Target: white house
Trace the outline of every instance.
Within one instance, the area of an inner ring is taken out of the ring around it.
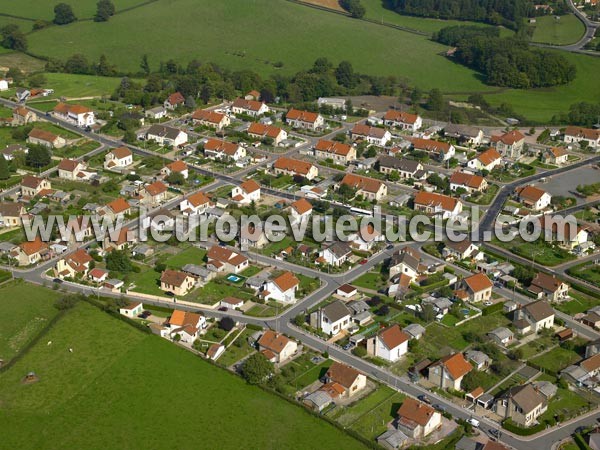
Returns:
[[[203,315],[179,310],[174,310],[165,327],[161,332],[161,336],[176,339],[176,336],[179,335],[179,341],[188,345],[192,345],[199,336],[199,332],[207,327],[206,319]]]
[[[377,146],[384,147],[390,141],[392,136],[390,132],[382,128],[374,127],[368,125],[362,124],[356,124],[351,131],[351,136],[353,140],[363,140],[369,143]]]
[[[5,79],[0,79],[0,91],[5,91],[9,89],[8,81]]]
[[[72,105],[64,103],[59,103],[53,110],[55,116],[60,119],[70,123],[79,127],[84,127],[93,126],[95,123],[95,116],[93,110],[81,105]]]
[[[180,173],[184,179],[187,179],[189,175],[189,171],[188,166],[185,162],[180,160],[176,160],[168,164],[161,169],[161,174],[165,176],[169,176],[173,173]]]
[[[517,130],[512,130],[500,136],[492,136],[491,141],[496,147],[499,153],[506,157],[517,159],[521,156],[525,141],[525,136]]]
[[[207,158],[214,159],[219,159],[230,158],[235,161],[245,157],[246,155],[246,149],[240,145],[218,139],[209,139],[204,145],[204,153]]]
[[[163,104],[164,108],[171,110],[174,110],[185,103],[185,99],[183,95],[179,92],[175,92],[175,93],[170,94],[164,102]]]
[[[351,318],[352,314],[349,308],[341,301],[337,300],[316,311],[311,314],[311,326],[312,326],[321,330],[328,335],[335,335],[349,327],[352,323]]]
[[[422,118],[418,115],[396,110],[388,110],[384,117],[384,121],[385,125],[394,127],[399,128],[403,130],[414,132],[418,131],[422,126]]]
[[[325,124],[325,120],[321,115],[317,113],[293,109],[290,109],[286,115],[286,123],[293,128],[302,129],[306,129],[314,131],[323,128]]]
[[[406,397],[397,412],[398,417],[397,424],[397,428],[408,436],[417,440],[422,439],[441,427],[442,423],[441,414],[432,407],[410,397]]]
[[[144,116],[151,119],[159,120],[167,116],[167,110],[162,106],[157,106],[159,107],[152,108],[145,111]]]
[[[87,164],[81,161],[70,159],[63,159],[57,167],[58,171],[59,178],[75,181],[87,181],[91,179],[97,173],[93,172],[87,171]]]
[[[276,175],[282,174],[294,176],[298,175],[302,176],[308,180],[311,180],[317,177],[319,172],[317,167],[309,162],[285,157],[280,157],[273,163],[273,170]]]
[[[390,362],[395,362],[408,352],[408,343],[410,336],[403,332],[398,324],[396,324],[378,332],[375,336],[367,340],[367,353],[373,356],[378,357]]]
[[[565,143],[579,143],[584,142],[591,148],[595,149],[600,148],[600,129],[592,129],[573,126],[568,126],[565,131],[564,140]]]
[[[238,98],[233,102],[232,107],[232,112],[235,114],[242,114],[254,117],[257,117],[265,114],[269,112],[269,108],[264,102],[253,100],[247,100],[243,98]]]
[[[248,127],[247,133],[252,137],[258,139],[263,139],[267,138],[273,140],[273,145],[277,146],[283,141],[287,139],[288,135],[286,131],[278,127],[272,125],[268,125],[256,122],[254,122]]]
[[[545,209],[550,206],[552,197],[549,193],[532,185],[529,185],[515,189],[515,191],[518,201],[535,211],[540,211]]]
[[[133,156],[132,151],[125,147],[118,147],[110,151],[105,155],[104,168],[110,170],[117,170],[127,168],[133,164]]]
[[[143,311],[143,307],[144,307],[143,303],[139,302],[130,302],[127,306],[120,308],[119,311],[120,314],[130,318],[135,318],[140,315]]]
[[[285,304],[291,304],[296,302],[296,292],[300,283],[297,277],[289,271],[287,271],[275,278],[266,282],[265,283],[260,293],[266,300],[272,299]]]
[[[254,200],[254,202],[258,202],[261,197],[261,190],[260,186],[256,181],[252,180],[246,180],[238,186],[235,186],[232,190],[231,194],[232,200],[239,204],[251,204]]]
[[[192,119],[193,123],[199,125],[208,127],[219,131],[226,127],[230,125],[230,118],[225,114],[214,111],[200,109],[195,111],[192,115]]]
[[[284,335],[267,329],[262,335],[257,342],[258,349],[268,360],[274,363],[281,363],[292,357],[298,351],[298,346],[296,342],[288,338]]]
[[[345,242],[334,242],[329,245],[323,249],[319,251],[319,257],[316,262],[333,266],[338,267],[344,264],[352,254],[352,250],[350,246]]]
[[[412,144],[414,150],[426,152],[432,155],[434,159],[443,162],[448,160],[455,156],[456,152],[454,145],[444,142],[421,138],[411,138],[409,139]]]
[[[188,134],[176,128],[158,124],[153,124],[147,131],[145,135],[146,140],[153,140],[160,145],[165,146],[177,147],[184,144],[188,141]]]
[[[290,205],[290,220],[294,223],[299,223],[308,219],[312,213],[313,208],[311,203],[307,200],[305,198],[301,198]]]
[[[502,157],[498,151],[493,148],[491,148],[483,152],[473,159],[467,162],[467,166],[472,169],[482,171],[480,170],[485,170],[490,171],[499,165],[502,161]]]
[[[179,207],[183,214],[187,216],[192,215],[197,215],[206,213],[206,210],[211,206],[211,202],[207,195],[203,192],[199,191],[185,198],[180,202]]]
[[[458,199],[441,194],[433,193],[424,191],[420,191],[415,195],[414,202],[414,210],[421,211],[433,215],[441,215],[443,219],[448,219],[456,216],[462,212],[463,206],[462,202]]]

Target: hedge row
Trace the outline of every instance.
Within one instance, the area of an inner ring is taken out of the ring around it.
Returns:
[[[503,428],[515,434],[523,436],[527,436],[535,434],[542,431],[546,428],[546,423],[539,423],[536,425],[528,428],[524,428],[518,425],[509,419],[506,419],[502,424]]]
[[[483,316],[487,316],[502,310],[504,305],[504,303],[503,302],[499,302],[494,304],[483,309],[482,310],[482,314]]]

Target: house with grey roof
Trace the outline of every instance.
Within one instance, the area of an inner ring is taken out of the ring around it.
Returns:
[[[409,335],[413,339],[419,339],[424,335],[426,330],[423,326],[419,324],[413,323],[414,324],[410,324],[403,328],[403,331]]]
[[[494,411],[503,418],[509,418],[517,424],[524,427],[528,427],[537,423],[537,418],[543,414],[548,408],[547,400],[542,394],[535,389],[531,383],[513,387],[506,391],[506,393],[496,400],[494,407]]]
[[[487,370],[492,363],[492,359],[488,355],[483,352],[476,350],[469,350],[465,352],[465,358],[478,370],[483,371]]]
[[[499,345],[506,347],[512,343],[514,338],[514,333],[509,329],[505,327],[498,327],[487,334],[491,339]]]
[[[310,318],[311,326],[320,330],[329,335],[334,335],[348,328],[352,322],[351,320],[352,312],[342,301],[337,300],[312,313]]]
[[[332,403],[332,399],[330,395],[326,392],[322,390],[318,390],[304,397],[303,402],[306,406],[314,410],[315,411],[320,412]]]
[[[377,443],[381,446],[387,449],[392,450],[402,448],[409,442],[409,437],[404,433],[400,430],[392,429],[385,432],[377,437]]]

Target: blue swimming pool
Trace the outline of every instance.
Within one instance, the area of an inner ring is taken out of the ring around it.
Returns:
[[[242,278],[232,274],[228,276],[227,275],[227,280],[232,282],[235,283],[239,282]]]

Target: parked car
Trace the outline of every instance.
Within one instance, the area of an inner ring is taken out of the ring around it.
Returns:
[[[360,261],[361,266],[362,265],[365,265],[368,261],[367,259],[364,259]]]
[[[343,346],[343,350],[350,350],[352,348],[352,344],[349,343]]]
[[[476,419],[472,417],[468,419],[467,418],[467,422],[473,426],[473,427],[478,428],[480,424],[480,422]]]
[[[433,408],[441,412],[445,412],[446,411],[446,407],[443,405],[439,404],[435,404],[434,403]]]
[[[217,309],[220,311],[227,311],[228,309],[227,307],[223,306]]]
[[[59,284],[63,283],[63,280],[59,278],[54,278],[53,281],[54,283]]]
[[[431,404],[431,400],[426,396],[422,394],[417,397],[417,398],[424,403],[429,404]]]

